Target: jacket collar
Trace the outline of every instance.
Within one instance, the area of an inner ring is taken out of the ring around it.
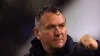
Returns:
[[[32,46],[30,49],[30,53],[33,54],[35,54],[37,56],[45,56],[45,52],[40,41],[35,37],[31,42]],[[71,52],[73,41],[72,39],[68,34],[67,37],[66,43],[64,47],[60,49],[56,52],[57,56],[59,55],[60,56],[61,53],[61,55],[62,56],[62,54],[67,53],[65,54],[70,54]]]

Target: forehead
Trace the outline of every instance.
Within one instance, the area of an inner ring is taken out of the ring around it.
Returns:
[[[55,13],[49,12],[48,12],[44,13],[45,14],[41,17],[40,24],[43,25],[54,24],[58,24],[65,23],[65,18],[63,14],[59,12]]]

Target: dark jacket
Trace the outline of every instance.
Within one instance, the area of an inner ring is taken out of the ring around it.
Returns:
[[[81,45],[80,46],[77,42],[73,42],[72,38],[71,38],[68,34],[66,43],[64,47],[58,50],[57,51],[55,56],[100,56],[99,52],[100,53],[100,43],[97,39],[97,41],[99,45],[98,47],[99,47],[98,49],[94,51],[92,50],[90,50]],[[46,54],[44,50],[40,41],[36,38],[35,38],[31,41],[32,47],[30,49],[30,53],[25,56],[46,56]]]

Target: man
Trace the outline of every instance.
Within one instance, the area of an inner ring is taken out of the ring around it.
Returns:
[[[35,26],[34,31],[36,38],[33,39],[31,43],[32,45],[32,47],[30,49],[30,54],[29,52],[28,56],[96,56],[100,50],[100,42],[97,40],[93,39],[90,35],[86,35],[82,37],[78,43],[77,42],[73,42],[72,38],[67,34],[66,25],[66,20],[62,12],[54,6],[50,5],[48,6],[47,6],[41,9],[37,15],[36,14],[35,22]]]

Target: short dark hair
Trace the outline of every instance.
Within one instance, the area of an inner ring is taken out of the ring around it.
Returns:
[[[49,12],[56,13],[59,11],[61,14],[62,12],[62,11],[54,5],[46,5],[45,7],[41,8],[38,12],[35,17],[35,25],[36,27],[39,23],[40,19],[43,15],[45,12]]]

